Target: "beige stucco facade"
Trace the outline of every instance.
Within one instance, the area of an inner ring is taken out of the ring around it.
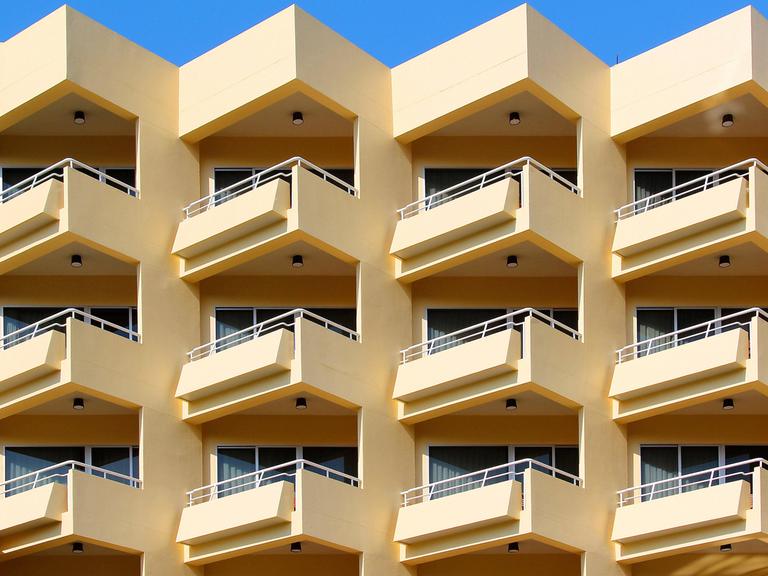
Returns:
[[[290,7],[178,68],[66,6],[0,44],[0,472],[0,575],[232,576],[251,573],[383,576],[546,574],[569,576],[743,576],[768,573],[768,462],[723,476],[646,499],[641,451],[654,446],[768,446],[768,298],[768,21],[749,7],[612,67],[605,64],[526,4],[391,69],[296,7]],[[28,475],[21,488],[9,453],[21,447],[79,447],[90,455],[100,447],[137,447],[129,478],[87,462],[65,464],[52,481]],[[753,310],[727,329],[717,321],[660,343],[639,343],[638,308]],[[507,446],[511,464],[445,485],[431,477],[430,450],[435,447]],[[292,466],[245,475],[233,489],[221,475],[219,447],[296,447]],[[635,200],[636,170],[720,170],[698,184]],[[431,340],[430,309],[498,310],[500,319]],[[217,309],[277,309],[278,316],[218,340]],[[579,448],[574,473],[513,456],[519,449],[537,446]],[[356,470],[342,472],[304,460],[303,447],[356,449]],[[9,338],[11,309],[68,309],[54,321]],[[429,171],[460,168],[486,175],[429,197]],[[100,321],[98,309],[137,309],[128,328]],[[248,184],[217,191],[217,175],[250,169]],[[323,318],[323,309],[354,309],[354,327]],[[557,313],[575,310],[577,320],[568,327]],[[40,176],[12,181],[18,167]],[[110,180],[129,170],[132,183]]]

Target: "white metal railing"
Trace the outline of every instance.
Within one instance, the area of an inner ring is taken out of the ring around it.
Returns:
[[[751,319],[757,317],[768,321],[768,314],[763,309],[754,307],[685,328],[628,345],[616,351],[616,363],[620,363],[640,357],[648,355],[732,330],[742,328],[748,331]]]
[[[61,181],[63,178],[63,168],[68,167],[90,175],[101,181],[108,183],[132,197],[138,198],[139,194],[138,189],[123,182],[102,172],[97,169],[72,158],[65,158],[16,184],[0,192],[0,203],[4,203],[16,197],[49,180],[55,179]]]
[[[756,458],[722,466],[643,484],[618,491],[618,507],[623,507],[637,503],[638,497],[643,501],[656,499],[709,487],[740,479],[749,480],[753,478],[756,469],[762,468],[768,470],[768,460]],[[750,468],[745,470],[745,466]]]
[[[140,479],[130,476],[73,460],[69,460],[52,465],[33,472],[27,473],[0,483],[0,497],[7,497],[55,482],[65,483],[69,472],[73,470],[84,472],[96,476],[126,484],[132,487],[140,488],[142,483]]]
[[[136,342],[140,342],[140,334],[136,332],[75,308],[68,308],[46,318],[3,336],[0,340],[0,350],[4,350],[10,347],[27,341],[37,336],[53,330],[63,331],[66,327],[66,319],[71,318],[76,319],[106,331],[118,334]]]
[[[768,174],[768,167],[758,159],[751,158],[705,175],[625,205],[615,210],[616,221],[622,220],[708,189],[742,177],[748,178],[750,168],[754,167]]]
[[[533,469],[556,477],[577,486],[582,486],[582,479],[574,475],[551,466],[532,459],[522,459],[516,461],[430,483],[401,492],[401,506],[403,507],[458,493],[485,487],[489,485],[512,480],[516,480],[522,483],[523,476],[526,470]]]
[[[190,362],[204,358],[216,353],[275,331],[279,329],[285,329],[292,330],[298,318],[304,318],[321,326],[355,341],[360,341],[360,335],[356,332],[339,324],[304,309],[295,309],[270,319],[239,331],[222,337],[197,347],[186,353]]]
[[[436,193],[411,203],[397,210],[400,219],[404,219],[415,215],[481,189],[486,186],[504,179],[521,177],[523,167],[528,166],[536,169],[576,194],[580,194],[579,188],[552,170],[530,157],[526,156],[510,162],[479,175],[466,180]]]
[[[229,200],[253,190],[271,181],[281,178],[286,179],[291,177],[293,166],[303,167],[316,175],[340,188],[350,195],[355,197],[359,196],[358,190],[353,186],[303,158],[297,156],[263,170],[252,176],[246,178],[231,185],[192,202],[183,209],[185,219],[193,217]]]
[[[533,308],[525,308],[437,337],[411,346],[400,351],[401,358],[400,363],[402,364],[475,340],[507,330],[521,327],[526,317],[534,317],[578,340],[582,338],[581,334],[568,326]]]
[[[260,470],[191,490],[186,493],[188,507],[207,502],[236,493],[258,488],[265,485],[280,481],[294,482],[298,470],[306,470],[360,488],[360,480],[355,477],[322,465],[303,459],[297,459],[286,463]]]

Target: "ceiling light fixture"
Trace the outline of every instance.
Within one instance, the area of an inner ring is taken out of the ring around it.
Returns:
[[[722,127],[727,128],[732,127],[734,124],[734,116],[731,114],[725,114],[722,118]]]
[[[303,113],[299,111],[297,111],[292,113],[292,121],[293,125],[297,126],[301,126],[304,122]]]
[[[509,255],[507,258],[506,264],[508,268],[514,268],[518,267],[518,257],[515,255]]]
[[[84,111],[80,110],[74,112],[73,118],[73,122],[77,125],[81,125],[85,124],[86,120],[86,117]]]
[[[76,268],[81,268],[83,265],[83,260],[81,255],[77,254],[73,254],[70,261],[71,267]]]
[[[718,266],[721,268],[729,268],[731,265],[731,259],[729,255],[721,255],[718,259]]]
[[[295,553],[301,553],[302,551],[302,546],[301,542],[294,542],[290,544],[290,552]]]
[[[508,411],[513,411],[517,409],[517,403],[516,399],[512,398],[506,400],[505,405],[505,409]]]
[[[304,264],[303,257],[302,255],[293,255],[291,260],[292,262],[292,267],[297,268],[302,268]]]
[[[77,554],[82,554],[84,551],[84,546],[82,542],[73,542],[72,545],[72,553]]]
[[[519,112],[511,112],[509,115],[509,124],[513,126],[519,125],[521,121]]]
[[[735,408],[735,404],[733,399],[731,398],[725,398],[722,403],[722,409],[727,411],[732,410]]]
[[[519,543],[517,542],[512,542],[508,544],[507,551],[509,553],[518,553],[519,551]]]
[[[723,552],[731,552],[732,550],[732,545],[730,544],[725,544],[720,546],[720,551]]]
[[[295,401],[295,406],[296,410],[306,410],[308,407],[307,399],[304,397],[298,397]]]
[[[77,397],[73,399],[73,406],[72,404],[73,410],[79,411],[84,410],[85,406],[85,404],[84,399],[80,397]]]

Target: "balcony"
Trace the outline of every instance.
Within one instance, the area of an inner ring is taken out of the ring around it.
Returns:
[[[614,400],[613,416],[616,421],[626,423],[750,391],[755,391],[762,395],[768,395],[768,374],[760,360],[767,352],[761,352],[768,342],[768,314],[757,307],[627,346],[618,351],[609,394]]]
[[[187,493],[187,506],[183,509],[176,541],[185,544],[185,562],[194,565],[202,565],[233,557],[284,546],[290,543],[305,540],[317,542],[345,552],[361,551],[364,539],[365,509],[358,479],[327,467],[304,460],[297,460],[193,490]]]
[[[530,391],[572,409],[580,405],[583,358],[581,335],[567,326],[531,308],[526,308],[410,347],[402,351],[392,396],[399,401],[399,420],[412,424],[524,392]]]
[[[399,218],[389,253],[397,257],[396,275],[399,280],[409,283],[499,250],[525,242],[531,242],[569,264],[578,264],[582,253],[579,226],[584,208],[580,189],[530,157],[524,157],[410,204],[398,210]]]
[[[768,460],[754,459],[624,489],[618,493],[619,499],[611,539],[619,545],[618,562],[632,563],[703,549],[736,540],[763,538],[768,530],[768,522],[765,518],[768,501]]]
[[[135,240],[136,231],[140,229],[140,207],[138,190],[74,159],[65,159],[24,180],[0,193],[0,274],[6,273],[73,242],[81,242],[123,261],[139,261]]]
[[[357,224],[360,210],[359,191],[326,171],[299,157],[295,157],[260,172],[256,175],[193,202],[184,209],[184,218],[178,228],[172,251],[182,259],[181,278],[191,282],[196,282],[299,241],[306,242],[345,262],[356,262]]]
[[[401,561],[407,564],[418,564],[492,548],[509,541],[537,540],[569,552],[584,550],[583,523],[589,514],[580,478],[530,459],[525,459],[411,489],[402,493],[402,505],[398,514],[394,540],[401,544]]]
[[[138,538],[123,530],[123,525],[140,526],[141,481],[119,473],[73,461],[68,461],[5,481],[0,486],[0,552],[4,561],[27,555],[74,540],[85,540],[120,549],[138,549]]]
[[[188,353],[189,361],[182,369],[175,397],[183,399],[183,419],[195,423],[200,423],[289,396],[309,393],[347,408],[360,407],[362,400],[362,385],[367,368],[359,353],[359,334],[331,321],[302,309],[297,309],[194,349]]]
[[[656,272],[741,244],[752,242],[760,246],[766,246],[766,239],[762,232],[765,217],[759,208],[758,199],[768,187],[768,167],[756,159],[750,159],[626,205],[616,210],[616,227],[613,244],[613,278],[623,282]]]
[[[135,391],[135,367],[140,361],[140,334],[74,308],[70,308],[0,338],[0,418],[6,417],[68,394],[77,390],[125,407],[136,407],[140,403]]]

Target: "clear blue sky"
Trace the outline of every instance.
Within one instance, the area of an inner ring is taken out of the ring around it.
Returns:
[[[520,4],[518,0],[299,0],[301,7],[371,54],[390,66],[398,64]],[[183,64],[291,4],[288,0],[70,0],[70,5],[159,55],[177,64]],[[743,0],[530,0],[533,6],[607,63],[614,64],[617,57],[623,60],[747,5]],[[0,21],[0,40],[5,40],[61,5],[62,0],[2,0],[3,17]],[[763,14],[768,16],[768,0],[761,0],[753,3]]]

